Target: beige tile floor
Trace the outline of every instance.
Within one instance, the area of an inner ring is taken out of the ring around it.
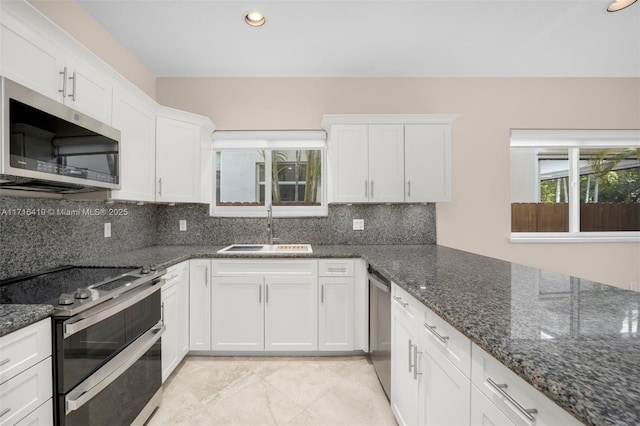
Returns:
[[[149,421],[147,426],[186,425],[306,425],[322,426],[345,425],[396,425],[388,403],[370,362],[364,357],[207,357],[187,356],[165,383],[162,404]]]

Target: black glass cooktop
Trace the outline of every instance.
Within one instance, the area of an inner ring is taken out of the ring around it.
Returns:
[[[0,281],[0,304],[56,304],[60,295],[64,293],[74,293],[80,288],[94,289],[107,292],[140,278],[140,276],[124,276],[118,279],[113,279],[124,274],[140,271],[130,268],[94,268],[72,267],[63,267],[35,275],[24,276]]]

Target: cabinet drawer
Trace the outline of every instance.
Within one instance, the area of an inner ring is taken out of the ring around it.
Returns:
[[[52,399],[49,399],[43,404],[24,418],[17,423],[16,422],[16,426],[46,426],[53,425],[53,408]]]
[[[49,357],[39,363],[0,385],[0,400],[2,403],[0,413],[0,425],[6,425],[13,424],[21,420],[38,407],[51,398],[52,394],[52,373],[51,358]]]
[[[164,287],[169,287],[181,281],[185,276],[185,275],[188,270],[188,261],[186,261],[181,263],[174,265],[168,268],[166,274],[162,276],[165,280]]]
[[[214,259],[212,263],[212,273],[216,276],[236,276],[259,275],[273,274],[286,275],[304,275],[316,277],[318,272],[318,260],[264,259]]]
[[[471,375],[471,343],[469,339],[457,330],[427,307],[423,305],[423,314],[421,328],[430,344],[430,348],[438,351],[455,366],[469,379]]]
[[[0,383],[3,383],[30,367],[50,356],[52,351],[51,344],[51,323],[49,317],[43,320],[11,333],[0,338]]]
[[[472,343],[472,383],[515,424],[545,425],[580,425],[581,423],[558,405],[533,387],[474,343]],[[537,411],[527,413],[527,409]]]
[[[392,288],[391,292],[392,300],[392,305],[399,307],[409,318],[413,319],[416,327],[418,326],[418,321],[422,320],[422,314],[424,307],[424,305],[414,297],[396,284],[392,282]]]
[[[327,277],[330,276],[353,276],[354,268],[354,261],[350,259],[347,260],[343,259],[338,259],[334,260],[330,259],[320,259],[319,262],[319,273],[318,271],[319,276]]]

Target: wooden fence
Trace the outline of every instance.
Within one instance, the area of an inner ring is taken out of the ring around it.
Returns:
[[[640,203],[580,203],[580,226],[582,232],[629,231],[640,231]],[[568,232],[568,203],[512,203],[511,212],[512,232]]]

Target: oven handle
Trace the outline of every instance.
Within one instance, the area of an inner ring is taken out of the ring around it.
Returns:
[[[160,320],[155,326],[147,331],[105,365],[69,392],[65,398],[66,414],[78,409],[117,379],[130,367],[144,355],[160,338],[167,327]]]
[[[153,293],[161,289],[164,280],[159,280],[157,283],[150,286],[143,286],[117,296],[112,299],[82,313],[64,322],[64,329],[63,338],[66,338],[99,322],[122,311],[147,297]]]

